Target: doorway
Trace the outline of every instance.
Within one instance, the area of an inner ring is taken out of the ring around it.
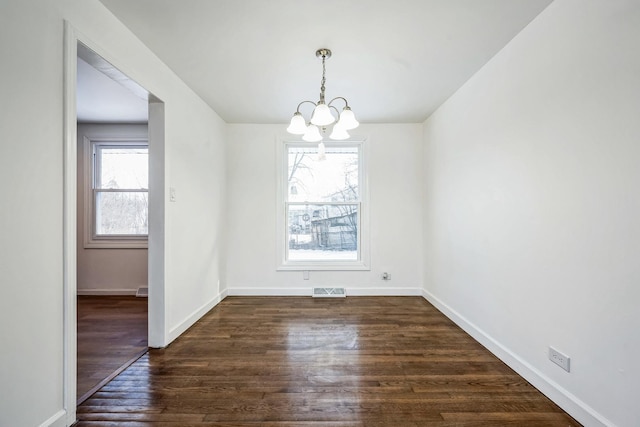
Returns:
[[[64,143],[63,168],[64,180],[63,203],[63,279],[64,305],[63,312],[64,332],[63,336],[64,348],[62,371],[64,379],[63,399],[67,425],[73,424],[76,419],[77,391],[78,285],[78,251],[85,246],[84,239],[81,243],[78,228],[85,219],[79,212],[78,195],[78,145],[77,80],[77,73],[79,50],[86,49],[114,70],[121,70],[120,75],[125,77],[119,84],[131,90],[143,92],[148,109],[148,128],[149,162],[147,278],[148,299],[147,308],[147,338],[149,347],[161,347],[166,345],[166,335],[164,297],[164,149],[164,103],[126,75],[133,75],[120,65],[118,59],[109,56],[106,51],[76,30],[69,22],[64,22]]]
[[[144,353],[148,347],[147,331],[148,261],[147,247],[149,174],[148,143],[148,93],[106,60],[78,41],[77,48],[76,100],[77,144],[77,262],[77,404],[81,403]]]

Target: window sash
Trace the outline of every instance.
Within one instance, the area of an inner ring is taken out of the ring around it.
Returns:
[[[142,240],[148,240],[148,196],[147,199],[147,233],[130,233],[126,234],[112,233],[99,233],[98,218],[100,209],[98,207],[99,194],[113,194],[118,193],[131,194],[131,193],[135,194],[139,193],[148,195],[148,190],[144,189],[93,189],[93,200],[92,207],[93,205],[92,218],[92,238],[95,240]]]
[[[343,263],[348,262],[361,262],[361,211],[362,204],[358,202],[305,203],[297,202],[286,202],[285,207],[286,225],[286,237],[285,254],[287,262],[298,262],[319,263],[323,265],[333,264],[337,262]],[[314,220],[311,216],[305,223],[305,231],[309,232],[296,234],[291,232],[291,224],[289,220],[289,216],[292,206],[314,206],[323,207],[327,206],[338,207],[342,206],[349,207],[355,206],[355,212],[339,217],[331,217],[321,218]],[[346,224],[336,224],[332,219],[348,216],[354,213],[356,218],[354,246],[356,250],[348,250],[352,225]],[[313,248],[313,245],[306,245],[306,243],[314,243],[319,246],[335,246],[340,245],[340,250],[333,249],[323,250],[319,248]],[[299,243],[299,235],[309,236],[312,241]],[[324,258],[328,252],[333,252],[334,257],[328,259]],[[301,246],[292,251],[292,241],[296,241],[296,246]],[[305,255],[316,255],[307,257],[301,252],[306,249],[311,252]],[[331,242],[338,234],[340,242]],[[350,258],[350,252],[355,251],[355,258]],[[294,258],[292,252],[297,253]],[[330,230],[336,228],[339,230]]]
[[[101,182],[103,162],[102,160],[104,148],[105,149],[139,150],[144,149],[148,150],[148,144],[115,142],[94,142],[92,145],[93,160],[92,165],[92,174],[91,185],[93,190],[98,189],[106,190],[110,188],[104,186]],[[137,188],[135,190],[145,189],[148,190],[148,184],[147,187]],[[133,190],[135,189],[122,189],[125,190]],[[147,179],[147,185],[148,183],[148,177]]]
[[[361,162],[361,150],[359,146],[354,144],[334,144],[327,142],[325,146],[326,159],[322,161],[315,160],[318,150],[317,145],[291,143],[286,145],[285,160],[287,180],[292,179],[286,183],[296,189],[295,193],[288,191],[285,196],[285,201],[298,202],[302,201],[309,202],[330,202],[333,195],[335,201],[361,201],[361,176],[359,172]],[[354,160],[358,161],[354,167],[350,162]],[[302,159],[306,155],[308,156],[305,161]],[[348,173],[350,180],[346,179]],[[295,173],[291,171],[295,168]],[[299,157],[301,153],[303,157]]]

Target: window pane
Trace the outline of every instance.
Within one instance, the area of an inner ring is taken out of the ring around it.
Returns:
[[[359,200],[358,175],[358,164],[359,160],[358,147],[326,147],[325,152],[326,160],[318,160],[318,147],[296,147],[288,146],[288,183],[287,200],[294,202],[334,202],[355,201]]]
[[[98,148],[100,152],[98,158],[100,162],[99,169],[100,173],[96,183],[96,188],[121,189],[148,189],[148,148],[137,147],[133,148],[121,147],[109,147],[103,146]]]
[[[357,246],[358,242],[358,204],[324,205],[288,205],[287,219],[289,260],[308,260],[312,261],[333,260],[358,260]]]
[[[102,192],[98,191],[96,194],[96,235],[148,235],[148,193],[144,192]]]

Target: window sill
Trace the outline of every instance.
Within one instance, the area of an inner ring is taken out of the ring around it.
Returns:
[[[87,249],[148,249],[148,240],[133,240],[129,241],[117,240],[109,241],[111,240],[92,240],[84,243],[84,248]]]
[[[298,262],[292,261],[283,263],[277,267],[276,271],[370,271],[371,269],[367,263],[360,261],[347,262],[343,263],[335,262],[316,262],[302,261]]]

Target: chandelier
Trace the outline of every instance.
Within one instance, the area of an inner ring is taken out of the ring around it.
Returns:
[[[324,146],[322,142],[323,138],[322,133],[326,132],[328,126],[333,125],[329,138],[333,140],[344,140],[350,137],[347,131],[358,127],[359,123],[344,97],[336,97],[327,103],[325,101],[325,91],[326,73],[325,60],[331,57],[331,51],[328,49],[318,49],[315,56],[322,59],[322,76],[320,90],[320,98],[317,103],[310,101],[302,101],[298,106],[287,129],[289,133],[297,135],[303,135],[302,140],[310,142],[320,142],[319,147],[319,153],[322,158]],[[300,111],[301,106],[308,103],[314,106],[313,112],[310,121],[306,120]],[[341,112],[333,105],[337,100],[344,101],[344,106]]]

